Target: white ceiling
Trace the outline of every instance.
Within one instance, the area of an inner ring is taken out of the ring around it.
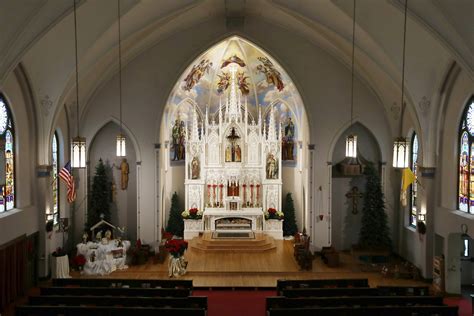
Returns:
[[[176,32],[197,26],[205,20],[233,18],[258,19],[284,27],[307,39],[327,51],[345,64],[350,64],[352,33],[352,0],[122,0],[122,22],[123,56],[125,64],[164,38]],[[74,83],[74,50],[72,0],[1,0],[0,5],[0,87],[18,63],[22,64],[29,77],[38,105],[46,96],[57,106],[67,101]],[[474,0],[410,0],[409,7],[407,46],[407,72],[406,82],[409,97],[414,104],[424,97],[431,98],[442,81],[450,64],[455,60],[474,79]],[[384,104],[389,107],[397,98],[401,74],[403,17],[403,0],[358,0],[357,5],[356,55],[358,75],[366,80],[380,96]],[[97,88],[117,71],[117,23],[116,0],[83,0],[78,3],[78,33],[81,87],[81,96],[87,100]]]

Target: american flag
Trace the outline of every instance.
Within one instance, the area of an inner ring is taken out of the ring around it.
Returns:
[[[70,161],[66,163],[66,164],[61,170],[59,173],[59,177],[64,181],[67,186],[67,199],[69,203],[73,203],[76,198],[76,194],[74,178],[71,171],[71,166]]]

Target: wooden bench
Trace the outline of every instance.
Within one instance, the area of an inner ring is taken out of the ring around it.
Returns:
[[[206,310],[201,308],[166,308],[144,307],[121,307],[99,306],[34,306],[27,305],[16,307],[16,316],[27,316],[31,315],[38,316],[50,315],[73,316],[85,315],[90,316],[128,316],[132,315],[173,316],[179,315],[202,316],[206,316]]]
[[[287,289],[283,289],[279,295],[292,298],[299,297],[325,297],[358,296],[379,296],[379,292],[377,288],[364,288],[359,288],[301,288]]]
[[[278,294],[282,289],[301,288],[350,288],[369,287],[368,279],[304,279],[302,280],[277,280],[277,290]]]
[[[191,293],[191,289],[161,288],[122,288],[100,287],[40,287],[40,295],[58,295],[65,296],[63,295],[74,296],[127,296],[132,297],[136,296],[147,297],[188,297]]]
[[[126,279],[107,279],[85,278],[72,278],[68,279],[63,278],[59,279],[52,279],[52,285],[56,287],[63,286],[96,287],[122,287],[125,285],[131,288],[185,288],[192,289],[193,285],[192,280],[171,280],[167,279],[155,280],[148,280]]]
[[[280,296],[266,297],[266,310],[277,308],[313,307],[335,307],[350,306],[354,307],[375,306],[411,306],[420,305],[443,306],[443,297],[439,296],[371,296],[349,297],[317,297],[289,298]]]
[[[69,296],[51,295],[49,296],[30,296],[28,300],[28,305],[44,305],[55,306],[59,305],[72,306],[79,306],[83,305],[94,306],[118,306],[116,305],[131,307],[145,306],[154,307],[164,307],[173,308],[177,307],[186,308],[198,308],[207,309],[207,297],[196,296],[172,298],[168,297],[128,297],[106,296]]]
[[[389,296],[393,295],[404,296],[425,296],[430,295],[429,290],[429,286],[379,286],[376,288],[380,291],[380,295]]]
[[[458,316],[458,306],[382,306],[370,306],[368,307],[363,307],[359,308],[351,307],[327,307],[315,308],[317,307],[309,308],[280,308],[270,309],[268,313],[269,316],[285,316],[289,315],[308,316],[322,315],[327,316],[414,316],[412,315],[421,316]]]

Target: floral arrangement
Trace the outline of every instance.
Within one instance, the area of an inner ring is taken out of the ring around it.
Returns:
[[[80,270],[82,270],[83,267],[86,263],[86,258],[81,254],[80,254],[75,257],[74,256],[73,262],[73,266],[77,267]]]
[[[278,211],[274,208],[268,208],[267,212],[265,214],[265,219],[274,219],[283,220],[284,218],[284,213],[280,211]]]
[[[192,208],[191,208],[187,211],[183,211],[181,214],[182,218],[185,219],[202,219],[202,212],[198,210],[199,209],[194,207]]]
[[[188,247],[188,242],[182,239],[171,239],[166,241],[165,246],[167,250],[173,257],[177,258],[181,257],[184,253],[184,252]]]

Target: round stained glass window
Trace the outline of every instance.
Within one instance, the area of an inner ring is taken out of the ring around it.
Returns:
[[[0,134],[4,134],[5,131],[7,127],[8,119],[8,114],[5,102],[1,99],[0,100]]]
[[[467,126],[468,130],[471,135],[474,135],[474,103],[470,103],[472,104],[470,105],[467,113]]]

